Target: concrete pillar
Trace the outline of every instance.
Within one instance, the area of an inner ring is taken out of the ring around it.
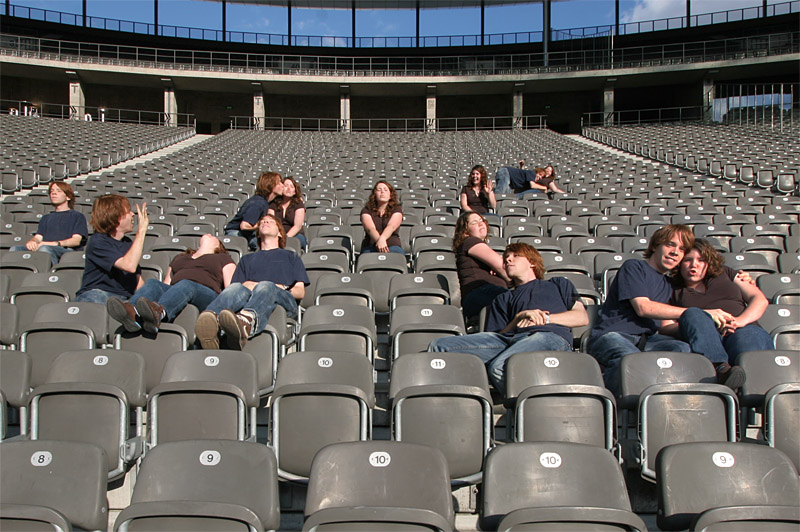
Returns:
[[[254,84],[253,107],[253,129],[258,130],[263,130],[265,125],[266,118],[266,114],[263,90],[259,84]]]
[[[351,132],[351,114],[350,93],[350,89],[348,85],[342,85],[340,88],[340,131],[347,132]]]
[[[603,98],[604,126],[610,126],[614,124],[614,86],[608,86],[604,88]]]
[[[702,96],[703,116],[703,120],[710,123],[713,119],[713,104],[715,97],[715,87],[714,80],[710,79],[704,79],[702,85]]]
[[[436,85],[427,86],[426,109],[426,131],[436,131],[436,120],[437,116],[436,111]]]
[[[513,111],[513,129],[521,129],[523,125],[523,95],[524,83],[519,83],[514,85],[512,105]]]
[[[80,81],[76,79],[71,79],[69,82],[69,95],[70,115],[70,119],[79,120],[83,120],[85,112],[85,98]]]
[[[177,125],[177,102],[174,87],[165,87],[164,92],[164,124],[173,127]]]

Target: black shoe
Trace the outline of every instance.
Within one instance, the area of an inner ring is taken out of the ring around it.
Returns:
[[[734,390],[739,390],[746,381],[746,374],[743,368],[739,366],[732,366],[727,363],[720,363],[715,365],[718,383],[725,385]]]
[[[110,297],[106,303],[107,310],[110,316],[122,324],[126,331],[131,332],[137,332],[141,330],[141,326],[136,322],[136,313],[133,305],[116,297]]]

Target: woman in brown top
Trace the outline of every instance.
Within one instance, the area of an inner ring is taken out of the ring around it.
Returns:
[[[156,333],[162,321],[171,321],[189,304],[196,306],[201,312],[230,284],[236,265],[221,242],[214,235],[206,234],[202,236],[197,250],[189,248],[174,258],[171,262],[163,282],[150,278],[126,303],[117,298],[110,298],[107,303],[109,314],[123,325],[128,332],[135,332],[143,328],[147,332]]]
[[[366,204],[360,213],[362,225],[366,234],[361,247],[361,253],[379,252],[384,253],[404,253],[400,239],[397,232],[403,220],[403,212],[396,191],[387,181],[381,180],[376,183]]]
[[[473,211],[480,214],[484,214],[488,213],[490,209],[496,209],[496,201],[493,182],[488,179],[488,174],[485,168],[481,165],[477,165],[472,168],[467,184],[462,187],[460,194],[460,204],[463,212]]]
[[[677,336],[690,344],[692,351],[706,356],[717,368],[718,375],[729,387],[738,388],[744,383],[745,377],[742,368],[729,365],[735,362],[739,354],[746,351],[774,349],[770,334],[756,323],[768,306],[768,300],[759,289],[748,281],[748,277],[737,276],[737,272],[725,266],[723,258],[709,242],[703,239],[696,239],[693,248],[685,254],[675,280],[676,288],[670,301],[671,305],[687,308],[678,321],[664,320],[660,332]]]
[[[307,241],[303,231],[303,226],[305,219],[305,208],[303,200],[301,187],[293,178],[288,177],[283,180],[283,193],[272,201],[270,205],[269,213],[275,215],[281,222],[284,228],[287,237],[295,237],[300,241],[301,248],[306,249]]]
[[[482,215],[474,212],[464,212],[458,219],[454,230],[453,251],[456,256],[456,263],[462,299],[462,310],[467,318],[477,316],[483,308],[493,301],[498,295],[507,291],[510,280],[503,267],[502,257],[487,244],[489,227],[488,223]]]

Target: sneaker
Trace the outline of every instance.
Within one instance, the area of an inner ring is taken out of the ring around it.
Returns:
[[[241,312],[235,314],[229,310],[224,310],[220,312],[219,323],[226,335],[229,349],[236,349],[241,350],[244,346],[249,338],[253,330],[255,320],[251,317]]]
[[[149,333],[156,334],[163,318],[165,314],[164,307],[158,303],[154,302],[142,297],[137,300],[135,304],[135,308],[142,321],[142,326],[145,331]]]
[[[725,385],[734,390],[738,390],[746,382],[746,374],[743,368],[739,366],[732,366],[727,363],[720,363],[715,365],[718,383]]]
[[[195,327],[195,334],[203,349],[219,349],[219,325],[217,317],[213,312],[205,311],[198,316]]]
[[[116,297],[110,297],[106,302],[107,311],[111,317],[120,322],[127,332],[137,332],[141,330],[141,326],[136,322],[136,312],[133,305]]]

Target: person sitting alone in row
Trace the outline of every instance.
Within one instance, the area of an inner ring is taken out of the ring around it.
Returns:
[[[360,213],[361,220],[365,235],[361,248],[361,253],[372,253],[376,252],[383,253],[404,253],[401,241],[398,232],[403,220],[403,213],[396,190],[386,180],[380,180],[374,186],[365,206]]]
[[[257,223],[263,216],[269,212],[271,202],[283,194],[283,184],[280,173],[272,172],[263,172],[257,182],[255,194],[244,202],[230,221],[224,227],[225,234],[229,236],[241,236],[247,239],[251,250],[257,249]]]
[[[301,258],[291,250],[284,249],[286,244],[286,234],[280,221],[273,215],[267,214],[257,224],[259,251],[244,255],[235,269],[231,283],[199,316],[194,329],[202,349],[220,349],[219,334],[224,332],[229,349],[241,350],[249,339],[264,330],[277,304],[284,308],[290,318],[298,318],[298,302],[305,296],[305,288],[310,282]]]
[[[157,333],[161,323],[173,321],[187,305],[192,304],[201,312],[230,284],[236,265],[224,246],[217,237],[211,234],[204,234],[201,238],[197,249],[188,248],[185,252],[178,254],[171,262],[163,282],[156,279],[148,279],[127,302],[115,297],[109,298],[106,303],[109,314],[123,325],[128,332],[136,332],[143,328],[148,333]]]
[[[306,249],[307,240],[304,234],[303,227],[306,211],[303,199],[301,186],[292,178],[288,177],[283,180],[283,190],[281,195],[276,197],[270,204],[269,213],[275,215],[281,222],[287,236],[297,238],[302,249]]]
[[[97,198],[92,206],[91,223],[95,232],[89,239],[85,252],[85,264],[81,287],[77,293],[76,301],[84,301],[105,304],[108,298],[115,296],[123,300],[128,300],[143,284],[140,264],[149,220],[145,203],[136,206],[136,215],[131,209],[129,200],[121,195],[107,194]],[[134,219],[138,215],[138,224],[134,240],[125,235],[133,230]]]
[[[503,255],[505,273],[513,282],[516,289],[499,294],[489,308],[486,325],[487,332],[458,336],[442,337],[431,342],[428,352],[458,352],[476,355],[487,364],[489,378],[499,392],[504,393],[505,389],[504,375],[506,362],[512,355],[522,352],[552,350],[571,351],[573,346],[572,327],[586,326],[589,322],[588,315],[572,282],[562,276],[544,280],[545,270],[541,255],[534,247],[524,243],[512,243],[507,246]]]
[[[471,211],[481,214],[486,214],[496,208],[496,200],[494,192],[494,185],[492,181],[488,179],[488,174],[485,168],[481,165],[477,165],[472,168],[466,185],[463,186],[460,193],[460,204],[463,212]]]
[[[55,211],[45,215],[40,220],[36,231],[32,238],[23,245],[12,246],[9,251],[36,251],[49,253],[51,260],[51,266],[55,266],[59,261],[62,255],[68,251],[75,251],[82,250],[88,234],[86,219],[82,213],[74,210],[75,196],[73,189],[68,183],[58,181],[50,183],[48,192],[51,204],[55,207]]]

